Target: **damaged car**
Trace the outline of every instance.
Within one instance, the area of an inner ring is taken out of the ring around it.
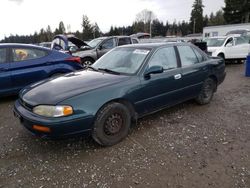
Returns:
[[[80,57],[83,65],[86,66],[92,65],[95,61],[112,49],[118,46],[139,43],[138,39],[132,37],[126,36],[118,36],[102,37],[96,38],[87,43],[79,39],[72,35],[57,35],[52,42],[52,47],[53,49],[62,50],[72,54],[72,55]]]

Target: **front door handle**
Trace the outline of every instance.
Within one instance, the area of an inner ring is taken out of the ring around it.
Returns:
[[[182,78],[182,75],[180,74],[176,74],[178,75],[174,75],[174,78],[177,80]]]

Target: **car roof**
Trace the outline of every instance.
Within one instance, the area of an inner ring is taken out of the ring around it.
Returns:
[[[180,42],[169,42],[165,43],[161,42],[163,43],[141,43],[128,45],[124,45],[117,48],[125,48],[123,47],[127,48],[125,47],[132,48],[141,48],[156,49],[160,47],[169,46],[169,47],[174,46],[181,46],[185,45],[187,46],[191,46],[191,44],[190,43]]]
[[[101,39],[114,38],[133,38],[135,37],[125,36],[127,35],[121,36],[123,35],[116,35],[118,36],[113,36],[99,37],[95,39]]]
[[[239,37],[242,35],[238,34],[230,34],[226,36],[220,36],[210,37],[207,39],[225,39],[231,37]]]
[[[210,37],[206,39],[225,39],[229,36],[216,36],[214,37]]]
[[[46,50],[50,50],[49,49],[44,47],[32,44],[28,44],[14,43],[0,43],[0,47],[19,47],[34,48]]]

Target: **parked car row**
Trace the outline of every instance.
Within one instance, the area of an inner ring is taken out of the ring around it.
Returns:
[[[0,86],[0,96],[4,96],[18,93],[22,88],[30,84],[44,79],[82,69],[90,65],[103,55],[116,46],[138,43],[136,38],[125,36],[103,37],[95,39],[87,43],[71,35],[67,36],[63,35],[57,35],[51,43],[40,43],[41,46],[20,44],[0,44],[0,75],[1,81]],[[50,49],[47,45],[51,45]]]
[[[133,121],[146,115],[187,100],[194,99],[200,104],[207,104],[212,100],[214,92],[216,92],[218,85],[222,83],[225,77],[225,64],[223,59],[210,57],[196,46],[186,43],[159,43],[137,44],[138,40],[132,37],[125,36],[103,37],[95,39],[89,42],[85,42],[73,36],[57,35],[51,43],[51,49],[32,45],[12,44],[0,44],[0,95],[16,94],[20,89],[19,98],[14,105],[14,114],[31,133],[43,137],[62,137],[86,134],[91,134],[96,142],[104,146],[114,145],[126,137]]]

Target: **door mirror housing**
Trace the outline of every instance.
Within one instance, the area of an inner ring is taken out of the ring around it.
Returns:
[[[228,43],[227,45],[226,43],[226,47],[232,47],[234,45],[232,43]]]
[[[101,44],[100,46],[98,46],[97,50],[98,48],[98,50],[102,50],[103,48]]]
[[[145,71],[144,76],[145,77],[149,77],[151,73],[152,74],[158,74],[163,72],[164,70],[162,66],[153,66],[151,67]]]
[[[75,47],[71,46],[69,50],[72,54],[73,53],[77,52],[77,49]]]

